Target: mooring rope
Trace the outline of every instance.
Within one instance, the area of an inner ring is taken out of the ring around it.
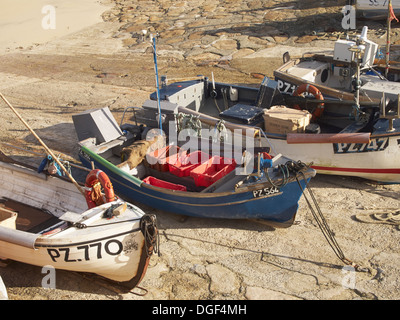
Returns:
[[[325,238],[337,257],[346,265],[353,267],[356,271],[365,272],[369,271],[367,269],[360,266],[347,258],[346,257],[343,252],[335,237],[334,233],[329,226],[324,216],[312,190],[308,183],[306,182],[306,188],[310,196],[313,203],[314,203],[315,209],[313,207],[310,201],[304,192],[305,189],[303,189],[300,183],[298,176],[295,177],[299,185],[303,192],[303,194],[313,216],[317,223]],[[306,181],[304,173],[305,172],[301,172],[303,175],[305,181]]]

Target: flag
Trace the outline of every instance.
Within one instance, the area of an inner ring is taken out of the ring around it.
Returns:
[[[395,15],[393,9],[392,5],[390,3],[389,5],[389,9],[390,15],[389,19],[390,21],[395,20],[398,22],[399,22],[399,21]]]

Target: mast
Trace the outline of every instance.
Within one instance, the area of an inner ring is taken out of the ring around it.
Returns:
[[[389,67],[390,46],[390,41],[391,25],[392,15],[391,17],[392,0],[389,0],[388,7],[387,26],[387,34],[386,53],[385,59],[386,61],[385,75],[386,79],[388,77]]]

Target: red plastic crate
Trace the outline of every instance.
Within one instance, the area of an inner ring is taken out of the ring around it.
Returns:
[[[177,146],[167,146],[162,148],[154,150],[154,151],[147,154],[146,153],[146,158],[147,162],[150,166],[152,168],[162,172],[165,172],[169,170],[168,161],[173,161],[174,157],[176,158],[178,153],[180,152],[180,148]]]
[[[210,156],[206,153],[200,151],[196,151],[183,156],[179,156],[175,164],[169,163],[169,171],[173,174],[180,177],[189,176],[190,176],[190,172],[195,168],[206,161],[210,160]]]
[[[192,176],[195,182],[196,186],[202,186],[207,187],[209,186],[227,174],[235,169],[236,163],[234,159],[228,159],[218,156],[214,156],[207,162],[202,164],[191,171],[190,176]]]
[[[187,188],[185,186],[168,182],[160,179],[158,179],[152,176],[149,176],[142,180],[144,182],[153,186],[169,189],[173,190],[186,191],[187,191]]]

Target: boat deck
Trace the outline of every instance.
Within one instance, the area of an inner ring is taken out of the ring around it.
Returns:
[[[18,202],[8,199],[0,199],[0,207],[16,212],[18,215],[16,221],[16,226],[17,230],[24,231],[32,233],[39,233],[44,230],[62,221],[57,218],[44,210],[43,210]]]

